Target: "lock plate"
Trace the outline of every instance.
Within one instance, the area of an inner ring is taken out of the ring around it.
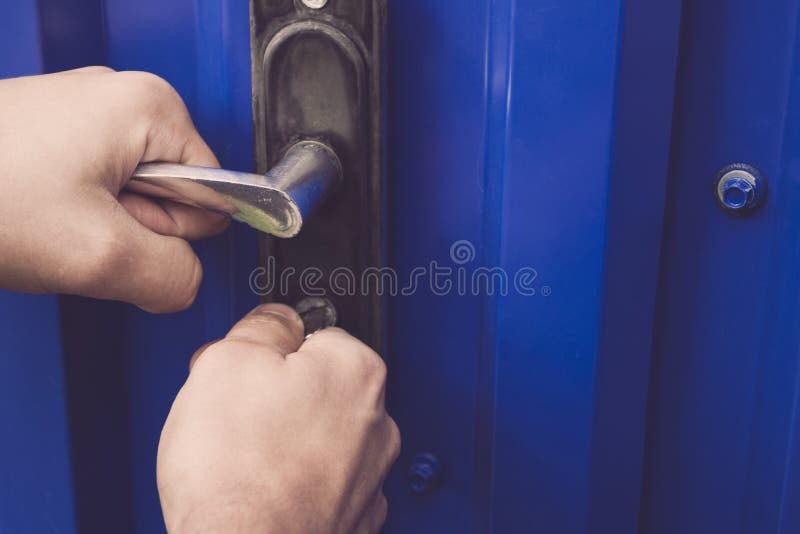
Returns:
[[[265,172],[281,158],[286,150],[301,139],[319,140],[332,147],[342,161],[343,183],[308,220],[300,234],[292,240],[280,240],[264,236],[261,240],[259,281],[254,284],[265,300],[294,304],[308,297],[327,298],[334,304],[341,326],[375,348],[380,348],[381,298],[377,286],[364,283],[366,274],[381,267],[382,201],[382,158],[381,59],[386,8],[384,0],[330,0],[317,9],[300,0],[251,0],[251,26],[255,155],[258,172]]]

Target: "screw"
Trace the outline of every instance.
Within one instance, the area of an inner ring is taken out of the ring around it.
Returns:
[[[408,476],[410,487],[413,492],[419,494],[428,493],[436,489],[439,485],[441,481],[442,471],[441,463],[437,457],[430,453],[421,453],[416,456],[409,467]]]
[[[734,210],[742,209],[753,202],[755,195],[755,189],[752,183],[744,179],[734,177],[726,180],[722,185],[722,202],[728,208]]]
[[[338,318],[336,310],[332,302],[325,298],[311,297],[301,300],[295,307],[295,309],[303,321],[305,328],[305,333],[307,338],[319,331],[336,325]]]
[[[741,215],[748,213],[756,208],[764,196],[766,185],[764,178],[758,170],[748,165],[742,164],[734,164],[722,170],[718,175],[715,185],[715,192],[717,200],[721,207],[730,213]]]
[[[307,7],[313,9],[320,9],[324,7],[328,2],[328,0],[302,0],[302,3]]]

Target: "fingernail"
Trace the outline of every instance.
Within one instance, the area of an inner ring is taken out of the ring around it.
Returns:
[[[302,322],[295,310],[288,306],[282,304],[272,303],[261,305],[254,309],[252,313],[267,314],[271,314],[276,315],[293,322]]]

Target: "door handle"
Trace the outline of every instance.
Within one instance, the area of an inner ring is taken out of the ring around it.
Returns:
[[[342,327],[377,350],[382,344],[384,292],[377,285],[385,282],[383,241],[385,230],[383,87],[384,29],[387,9],[385,0],[251,0],[251,29],[253,130],[256,174],[162,163],[145,164],[137,168],[127,187],[131,191],[217,211],[261,230],[257,250],[259,266],[250,277],[251,288],[266,301],[301,303],[310,298],[323,299]],[[335,197],[321,205],[328,194]],[[313,218],[308,215],[319,206]]]
[[[307,140],[298,142],[288,149],[278,163],[264,175],[239,172],[229,170],[167,163],[149,163],[138,166],[127,186],[127,190],[147,196],[175,201],[223,214],[268,234],[283,238],[291,238],[298,234],[308,216],[327,196],[342,179],[342,166],[336,153],[323,142]]]

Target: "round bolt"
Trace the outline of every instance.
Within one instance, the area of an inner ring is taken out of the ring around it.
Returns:
[[[303,5],[309,8],[314,9],[320,9],[324,7],[328,2],[328,0],[302,0]]]
[[[726,180],[722,185],[722,195],[721,202],[728,208],[734,210],[740,210],[752,203],[755,197],[755,189],[752,183],[741,178],[733,178]]]
[[[437,457],[430,453],[421,453],[416,456],[409,467],[408,474],[408,478],[411,490],[415,493],[421,494],[430,492],[436,489],[440,485],[442,474],[442,468],[441,463]]]
[[[741,215],[748,213],[756,208],[764,196],[766,185],[764,178],[758,170],[748,165],[742,164],[734,164],[724,169],[718,174],[715,186],[715,195],[720,206],[730,213]]]
[[[335,326],[338,320],[338,314],[332,302],[325,298],[312,297],[301,300],[294,308],[300,316],[304,324],[306,338],[323,329]]]

